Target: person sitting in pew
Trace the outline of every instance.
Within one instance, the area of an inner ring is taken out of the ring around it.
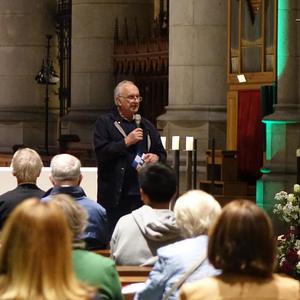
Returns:
[[[89,286],[77,280],[73,271],[71,257],[71,235],[65,217],[60,209],[55,205],[51,203],[44,203],[37,199],[30,198],[17,206],[7,220],[4,226],[1,236],[0,259],[0,299],[5,300],[64,300],[68,299],[77,300],[101,300],[95,288]]]
[[[250,299],[261,300],[283,300],[300,299],[300,286],[299,281],[291,278],[274,273],[276,262],[276,239],[274,235],[272,223],[268,215],[254,203],[247,200],[235,200],[224,206],[223,210],[209,234],[208,257],[212,265],[223,271],[220,275],[209,278],[202,279],[198,281],[184,284],[180,290],[179,297],[180,300],[246,300]]]
[[[115,267],[115,263],[109,258],[103,257],[102,255],[94,253],[85,249],[83,237],[84,230],[88,223],[88,216],[86,211],[72,198],[68,195],[64,194],[56,194],[50,200],[50,202],[56,205],[63,211],[72,234],[73,242],[72,260],[75,273],[79,280],[99,289],[101,294],[101,300],[122,300],[121,287],[120,281]]]
[[[77,202],[80,205],[88,212],[88,223],[85,229],[84,236],[87,250],[100,249],[106,249],[109,243],[108,224],[106,210],[99,204],[95,201],[87,197],[84,191],[80,186],[82,180],[81,163],[79,159],[72,155],[68,154],[58,154],[52,158],[50,165],[51,171],[50,180],[54,187],[47,191],[45,195],[42,199],[42,201],[49,201],[50,198],[58,194],[67,194],[74,198]]]
[[[181,239],[178,228],[175,222],[174,214],[169,208],[170,201],[175,194],[177,186],[176,176],[173,170],[168,166],[161,163],[153,163],[142,167],[139,172],[139,178],[141,197],[144,203],[142,207],[133,211],[132,213],[121,217],[116,226],[111,239],[111,247],[112,257],[115,261],[117,265],[130,265],[153,264],[153,259],[156,255],[156,250],[160,247]]]
[[[14,153],[11,164],[13,177],[15,175],[17,182],[17,186],[16,188],[5,193],[0,196],[0,228],[1,230],[6,220],[13,210],[18,205],[26,199],[33,197],[42,198],[45,192],[37,186],[37,179],[40,175],[42,170],[43,164],[42,160],[40,156],[35,150],[28,148],[21,148]]]
[[[163,298],[170,300],[177,299],[178,290],[175,286],[184,274],[191,271],[191,269],[196,263],[196,268],[185,281],[193,281],[202,278],[215,275],[220,273],[208,262],[206,255],[208,240],[208,230],[217,218],[221,211],[221,207],[214,197],[203,191],[197,190],[193,190],[187,192],[177,199],[174,208],[176,223],[180,229],[182,235],[185,239],[158,249],[157,253],[158,259],[149,275],[149,277],[144,288],[135,295],[135,300],[159,300]]]

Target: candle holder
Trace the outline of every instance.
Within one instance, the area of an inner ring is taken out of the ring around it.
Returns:
[[[193,158],[193,189],[197,189],[197,139],[194,139],[194,145],[193,149],[194,147]]]
[[[180,180],[180,151],[179,149],[177,150],[172,150],[174,151],[173,160],[173,167],[176,175],[177,183],[177,187],[176,198],[177,198],[179,194]]]
[[[190,190],[192,187],[192,155],[194,148],[194,137],[190,136],[187,136],[186,139],[186,150],[187,154],[186,165],[186,190]]]
[[[211,187],[210,191],[211,189],[211,194],[214,195],[215,185],[215,172],[216,174],[215,169],[215,140],[216,139],[212,138],[211,143],[211,149],[212,161],[211,165],[212,169],[212,174]]]
[[[300,184],[300,149],[297,149],[296,151],[297,167],[297,184]]]
[[[186,170],[187,174],[186,179],[186,189],[188,190],[192,189],[192,160],[193,150],[187,150],[187,166]]]

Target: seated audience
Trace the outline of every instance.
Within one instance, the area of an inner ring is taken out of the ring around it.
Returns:
[[[208,257],[214,267],[222,270],[222,274],[217,276],[200,280],[196,282],[184,284],[180,291],[179,299],[184,300],[205,300],[238,299],[273,300],[277,299],[283,300],[300,299],[299,288],[300,288],[299,281],[274,273],[276,253],[276,240],[274,236],[271,220],[265,213],[252,202],[245,200],[236,200],[225,206],[220,216],[209,234]]]
[[[145,205],[140,208],[135,210],[130,214],[121,217],[116,226],[111,239],[111,246],[112,256],[117,265],[130,265],[153,264],[152,259],[156,256],[156,252],[159,247],[172,243],[180,239],[179,231],[175,223],[174,213],[169,208],[169,204],[176,191],[176,177],[174,171],[169,167],[160,163],[154,163],[142,167],[139,172],[139,178],[141,197]]]
[[[105,209],[95,201],[88,198],[80,185],[82,178],[81,169],[80,171],[81,165],[79,159],[69,154],[60,154],[53,157],[50,164],[51,171],[50,180],[54,187],[48,191],[42,201],[48,201],[53,196],[59,194],[66,194],[71,196],[88,212],[88,224],[84,233],[84,240],[85,240],[87,249],[105,249],[109,243],[107,218]]]
[[[1,237],[0,260],[0,299],[4,299],[27,300],[31,299],[52,300],[67,300],[100,299],[93,288],[81,283],[76,279],[72,269],[71,254],[71,235],[65,218],[62,212],[56,205],[49,203],[43,203],[37,199],[30,199],[20,204],[12,213],[5,224]]]
[[[158,259],[149,275],[145,288],[135,296],[135,299],[148,300],[159,300],[168,293],[171,293],[167,299],[177,299],[178,292],[176,288],[173,293],[169,292],[173,285],[180,280],[182,275],[186,273],[197,260],[200,255],[206,258],[201,264],[185,281],[191,281],[219,274],[219,273],[208,261],[206,257],[208,238],[208,230],[221,212],[221,208],[219,204],[211,195],[199,190],[193,190],[186,193],[177,199],[174,209],[176,221],[176,223],[180,229],[182,235],[185,239],[158,249],[157,251]]]
[[[27,198],[33,197],[42,198],[45,192],[39,188],[36,184],[38,178],[41,172],[43,165],[43,163],[39,155],[35,150],[28,148],[21,148],[15,152],[11,162],[12,172],[13,176],[15,176],[17,181],[17,187],[14,189],[5,193],[0,196],[0,228],[1,230],[6,220],[14,208],[23,201]]]
[[[122,300],[121,287],[120,281],[115,266],[114,262],[110,259],[86,250],[84,248],[84,243],[82,240],[83,233],[87,223],[87,214],[83,207],[82,207],[68,195],[62,194],[58,194],[51,198],[50,202],[60,207],[64,213],[72,233],[73,241],[73,249],[72,253],[74,270],[79,280],[100,289],[101,293],[101,300]]]

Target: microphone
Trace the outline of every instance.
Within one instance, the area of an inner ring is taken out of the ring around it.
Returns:
[[[136,114],[135,116],[135,120],[136,126],[137,128],[141,128],[141,115],[140,114]]]

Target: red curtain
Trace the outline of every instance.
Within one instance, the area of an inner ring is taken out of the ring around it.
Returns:
[[[260,90],[246,90],[244,91],[239,91],[238,100],[238,131],[237,144],[238,156],[239,174],[241,179],[249,181],[254,181],[260,177],[260,169],[263,164],[263,135],[262,112],[260,94]]]

